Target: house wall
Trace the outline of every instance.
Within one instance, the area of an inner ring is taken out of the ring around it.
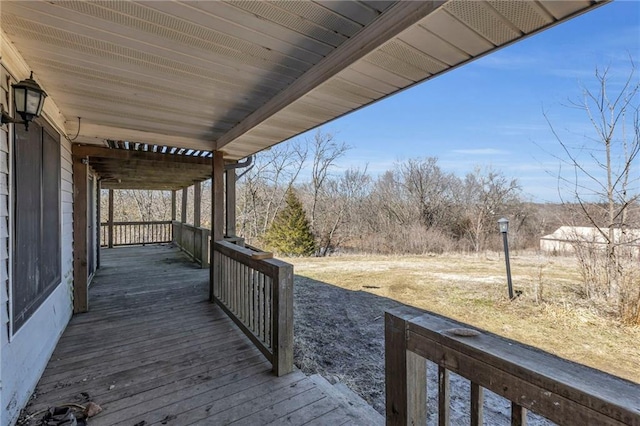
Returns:
[[[606,243],[604,238],[597,229],[592,227],[562,226],[553,233],[540,238],[540,250],[544,252],[564,254],[571,254],[576,252],[576,246],[583,247],[588,247],[602,251],[606,250]],[[626,229],[624,236],[620,229],[614,229],[614,240],[621,251],[618,253],[626,253],[631,256],[636,257],[640,257],[640,246],[637,242],[640,238],[640,230],[636,229]],[[608,233],[608,228],[602,228],[601,232]],[[623,245],[623,241],[629,242]]]
[[[38,309],[17,332],[13,333],[11,322],[11,310],[12,219],[11,215],[13,199],[11,182],[13,125],[4,125],[0,129],[0,323],[0,426],[14,424],[20,411],[26,404],[72,314],[73,257],[72,253],[73,229],[73,214],[71,144],[62,137],[61,146],[61,251],[61,282]],[[7,108],[7,95],[11,83],[28,76],[28,67],[2,34],[0,46],[0,102]],[[46,102],[44,117],[59,131],[64,122],[53,102],[49,97]]]
[[[545,238],[540,238],[540,250],[544,252],[562,254],[569,254],[575,252],[572,242],[564,240]]]

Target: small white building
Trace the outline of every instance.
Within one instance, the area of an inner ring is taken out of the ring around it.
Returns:
[[[540,250],[545,252],[554,253],[573,253],[575,245],[581,243],[590,244],[604,248],[607,242],[605,236],[609,233],[608,228],[585,227],[577,226],[562,226],[551,234],[540,237]],[[624,235],[621,229],[614,229],[614,236],[615,240],[621,243],[626,242],[626,246],[630,247],[634,254],[640,254],[640,229],[626,229]]]

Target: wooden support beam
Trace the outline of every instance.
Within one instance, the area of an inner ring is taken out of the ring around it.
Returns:
[[[471,384],[471,419],[470,426],[483,426],[483,413],[484,393],[484,389],[478,384],[472,381]]]
[[[527,416],[526,414],[527,410],[518,404],[512,401],[511,408],[511,426],[527,426]]]
[[[404,1],[396,3],[383,13],[374,21],[348,40],[344,42],[296,80],[233,128],[216,140],[216,149],[221,149],[239,137],[243,135],[286,107],[310,92],[368,54],[375,50],[403,31],[440,7],[445,1]]]
[[[392,314],[385,312],[385,378],[386,400],[386,424],[399,426],[414,425],[421,425],[426,423],[426,362],[424,358],[412,352],[407,350],[407,335],[408,321],[416,316],[416,311],[408,307],[404,313],[400,307]]]
[[[171,190],[171,204],[172,202],[171,209],[171,220],[175,222],[177,215],[177,195],[175,190]]]
[[[172,183],[164,182],[146,182],[142,181],[138,182],[121,182],[123,183],[103,182],[103,188],[106,189],[142,190],[155,190],[159,191],[170,190],[180,190],[186,186],[190,186],[193,182],[170,182]]]
[[[438,364],[438,426],[449,426],[450,422],[450,377],[449,370]]]
[[[114,205],[114,190],[109,188],[108,203],[108,247],[113,248],[114,235],[113,231]]]
[[[186,223],[187,221],[187,211],[188,191],[188,187],[187,189],[186,187],[182,189],[181,206],[181,223]]]
[[[193,223],[195,227],[201,227],[201,184],[202,183],[198,182],[194,184],[194,223]]]
[[[97,246],[95,247],[96,251],[96,269],[100,268],[101,241],[101,194],[102,196],[101,189],[101,180],[97,178],[97,190],[96,188],[97,194],[97,206],[96,218],[97,216],[96,223],[96,236]]]
[[[294,277],[292,265],[283,263],[277,270],[277,276],[273,278],[273,283],[278,286],[273,290],[273,322],[272,327],[274,351],[274,355],[272,363],[273,367],[273,372],[278,376],[282,376],[291,372],[294,366],[293,357],[294,335],[293,328],[294,324],[293,311],[293,289],[294,285],[293,281]]]
[[[85,158],[73,155],[73,163],[72,167],[73,175],[73,185],[74,189],[73,194],[73,250],[73,307],[74,313],[80,313],[87,312],[89,308],[88,289],[87,235],[88,225],[87,219],[88,197],[88,168]]]
[[[97,158],[106,158],[122,160],[137,160],[152,161],[164,163],[176,163],[210,165],[211,158],[171,154],[164,154],[155,152],[143,151],[137,151],[122,149],[114,149],[97,146],[87,145],[74,145],[73,150],[74,154],[82,157]]]
[[[224,235],[224,170],[223,153],[220,151],[215,151],[213,156],[212,191],[212,240],[217,241],[222,240]]]
[[[225,178],[226,186],[226,217],[225,224],[226,228],[225,233],[226,237],[236,237],[236,174],[235,169],[226,170],[226,180]]]
[[[150,170],[154,170],[158,172],[166,171],[185,172],[183,171],[198,170],[210,173],[210,164],[202,164],[200,161],[207,158],[195,157],[199,159],[197,164],[165,160],[161,161],[153,160],[108,158],[98,157],[91,157],[90,162],[91,166],[103,170],[130,170],[128,171],[143,169]],[[177,160],[184,156],[177,156],[175,155],[169,158],[178,157]],[[171,155],[169,154],[159,154],[162,155]]]
[[[214,277],[218,277],[217,270],[221,267],[217,258],[214,254],[214,243],[223,239],[224,229],[224,167],[223,152],[214,150],[212,160],[212,172],[211,223],[211,243],[210,252],[213,260],[210,267],[210,290],[209,297],[212,302],[214,301]]]

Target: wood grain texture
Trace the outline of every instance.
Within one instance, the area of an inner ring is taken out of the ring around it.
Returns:
[[[113,248],[114,244],[114,228],[113,230],[114,222],[114,190],[109,188],[108,203],[108,248]]]
[[[398,308],[391,314],[385,312],[385,378],[386,400],[386,425],[421,425],[426,423],[426,361],[416,354],[409,355],[406,346],[408,321],[420,312],[411,308]]]
[[[415,318],[408,321],[406,348],[463,377],[512,401],[518,406],[541,415],[559,424],[640,425],[639,385],[588,367],[559,358],[550,354],[481,330],[479,335],[471,337],[457,336],[450,330],[470,326],[432,314],[413,309]],[[405,308],[386,315],[404,316],[408,315]],[[525,414],[520,414],[514,421],[523,423]]]
[[[438,426],[448,426],[450,423],[450,375],[449,370],[439,365],[438,368]]]
[[[181,204],[181,223],[184,223],[183,224],[187,222],[187,215],[188,193],[188,189],[189,188],[185,187],[182,189]]]
[[[470,395],[471,401],[470,405],[471,407],[470,413],[471,419],[470,426],[481,426],[483,423],[483,413],[484,393],[484,389],[476,383],[472,382],[470,383],[471,389]]]
[[[29,409],[31,413],[83,397],[83,391],[105,410],[90,421],[93,426],[148,424],[227,424],[233,420],[241,424],[259,424],[270,421],[281,424],[300,425],[312,422],[319,424],[358,424],[357,412],[298,371],[278,377],[272,373],[270,364],[216,304],[207,303],[207,272],[194,264],[180,251],[167,245],[141,247],[121,247],[103,250],[101,269],[97,271],[90,292],[92,307],[90,312],[73,318],[61,339],[37,387],[35,399]]]
[[[226,241],[216,241],[214,245],[214,264],[218,266],[215,270],[213,293],[215,300],[240,328],[256,345],[272,363],[274,373],[279,376],[289,373],[293,367],[293,265],[267,257],[263,259],[254,257],[255,252],[247,248],[236,245]]]
[[[201,195],[201,183],[197,181],[194,185],[194,218],[193,223],[195,227],[201,227],[201,206],[202,202]]]
[[[212,181],[211,188],[212,193],[211,198],[211,223],[212,228],[210,253],[214,254],[214,245],[217,240],[222,240],[224,231],[224,166],[223,153],[219,151],[214,151],[211,161],[211,177]],[[210,288],[209,297],[212,302],[214,301],[214,281],[217,277],[219,272],[220,266],[217,260],[218,258],[214,256],[210,266]]]
[[[74,268],[73,301],[74,313],[83,313],[89,310],[88,286],[87,279],[88,264],[87,257],[87,208],[88,166],[82,162],[84,158],[73,155],[73,176],[74,184],[73,203],[74,207],[73,222],[74,235],[73,236]]]
[[[236,231],[236,173],[235,169],[225,170],[225,175],[226,193],[225,191],[226,201],[225,205],[226,209],[225,232],[225,237],[235,237]]]

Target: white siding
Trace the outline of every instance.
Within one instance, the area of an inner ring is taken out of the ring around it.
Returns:
[[[3,418],[5,410],[4,395],[7,391],[7,387],[3,378],[5,369],[4,365],[4,347],[9,324],[9,313],[7,308],[8,294],[10,286],[8,264],[8,251],[9,237],[8,233],[9,225],[8,208],[0,208],[0,222],[2,225],[0,232],[0,344],[0,424],[4,425],[8,422]],[[0,165],[0,204],[8,206],[9,185],[8,176],[8,131],[7,126],[0,126],[0,150],[4,155],[5,163]],[[0,67],[0,99],[5,100],[8,88],[5,77],[6,73],[3,67]]]
[[[11,202],[10,170],[11,166],[9,142],[12,136],[8,130],[13,126],[4,126],[0,133],[0,281],[1,285],[0,298],[0,425],[13,424],[32,393],[54,349],[57,342],[72,314],[73,257],[72,252],[73,227],[72,216],[73,209],[71,175],[71,145],[63,138],[61,148],[61,164],[62,168],[61,197],[62,218],[61,229],[61,283],[26,323],[11,337],[9,308],[11,283],[9,270],[11,261],[10,240],[11,224],[9,214]],[[0,69],[0,82],[6,81],[7,71],[3,65]],[[3,83],[0,99],[4,100],[8,87]]]

